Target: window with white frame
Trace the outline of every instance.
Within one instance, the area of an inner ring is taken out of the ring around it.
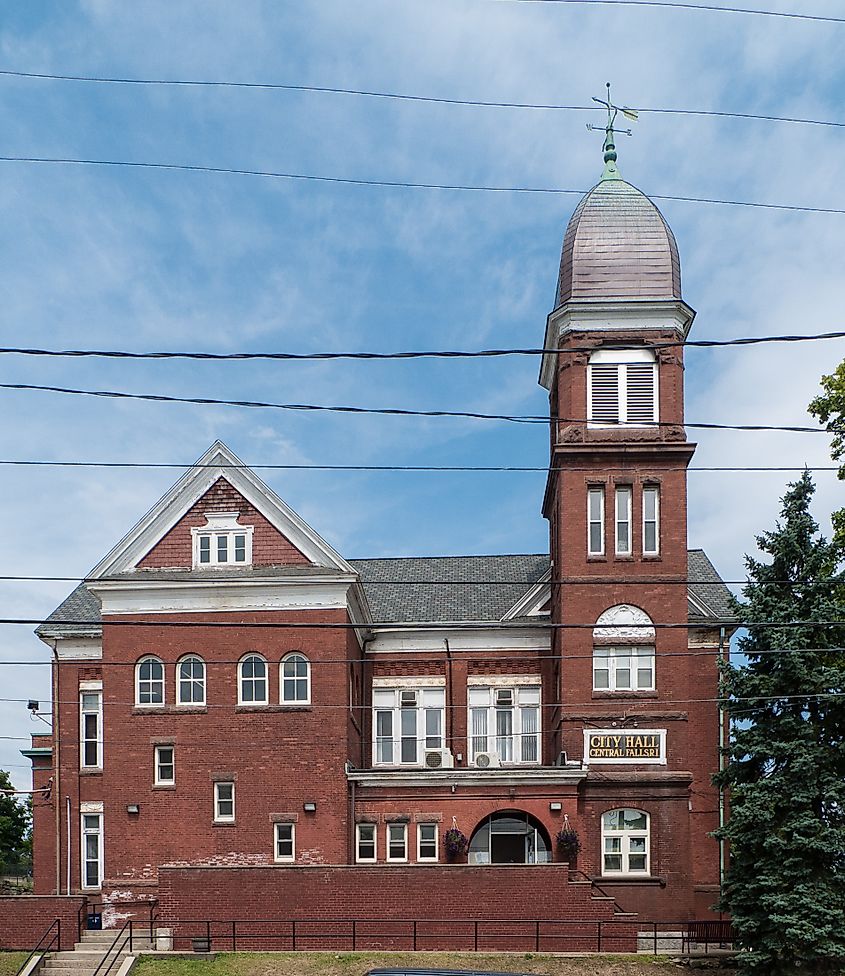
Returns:
[[[655,646],[643,646],[629,645],[611,646],[599,645],[594,647],[593,658],[593,689],[603,691],[636,691],[655,690]]]
[[[294,652],[284,657],[280,665],[281,689],[281,703],[286,704],[310,704],[310,662],[301,652]]]
[[[360,823],[356,825],[356,862],[375,862],[377,859],[377,848],[376,825],[371,823]]]
[[[657,363],[652,352],[645,349],[608,350],[597,350],[591,355],[588,367],[588,395],[587,412],[588,426],[594,428],[624,426],[649,426],[658,422],[658,380]]]
[[[535,764],[540,763],[540,685],[518,686],[468,687],[471,757],[475,765],[486,765],[492,758],[500,763]]]
[[[81,818],[81,832],[82,836],[81,851],[81,888],[86,889],[98,889],[102,886],[103,870],[103,813],[82,813]]]
[[[438,823],[419,823],[417,827],[417,861],[422,862],[429,861],[434,862],[438,861]]]
[[[604,522],[604,511],[605,489],[601,486],[594,486],[587,489],[587,545],[588,555],[594,556],[603,555],[605,551],[604,538],[605,533]]]
[[[158,786],[163,785],[175,785],[175,749],[172,744],[155,746],[154,755],[154,784]]]
[[[647,875],[649,871],[650,840],[648,814],[634,809],[619,809],[606,812],[602,817],[603,875]]]
[[[239,525],[237,512],[206,514],[207,526],[191,528],[193,543],[193,562],[195,568],[233,565],[238,566],[250,565],[252,561],[252,547],[253,527]]]
[[[387,861],[407,861],[407,823],[390,823],[386,825],[386,857]]]
[[[177,662],[176,675],[177,703],[181,705],[206,705],[206,672],[204,660],[196,655],[188,655]]]
[[[615,496],[615,549],[616,555],[632,555],[632,490],[630,486],[616,487]]]
[[[103,742],[102,721],[102,690],[81,690],[80,695],[80,767],[84,769],[101,769],[103,764],[102,755]]]
[[[659,510],[660,506],[659,488],[655,486],[645,486],[643,490],[642,498],[643,514],[643,535],[642,550],[644,555],[658,555],[660,550]]]
[[[214,821],[218,823],[235,822],[235,782],[227,781],[214,782]]]
[[[426,750],[442,750],[444,745],[445,687],[373,687],[373,749],[374,765],[423,765]]]
[[[268,704],[267,664],[263,657],[252,653],[241,660],[238,667],[238,703],[248,705],[264,705]]]
[[[164,665],[158,657],[148,656],[139,660],[136,666],[136,705],[151,706],[164,705],[165,701]]]
[[[276,823],[274,826],[274,860],[277,862],[291,862],[295,860],[295,823]]]

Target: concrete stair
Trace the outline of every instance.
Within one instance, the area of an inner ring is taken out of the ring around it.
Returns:
[[[119,928],[108,930],[87,930],[82,933],[82,940],[77,942],[73,951],[61,951],[48,954],[40,967],[39,976],[92,976],[119,934]],[[117,954],[117,959],[111,967],[110,976],[115,976],[125,958],[140,951],[152,949],[153,945],[149,938],[149,930],[140,925],[133,933],[131,954],[128,944]],[[121,943],[129,933],[125,932],[121,937]],[[110,963],[114,957],[114,953],[109,958]]]

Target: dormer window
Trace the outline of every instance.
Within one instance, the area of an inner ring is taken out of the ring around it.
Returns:
[[[591,355],[588,368],[587,416],[589,428],[597,428],[623,426],[650,426],[656,424],[659,418],[657,365],[653,353],[645,349],[632,349],[620,350],[600,349]]]
[[[252,565],[252,541],[253,527],[238,524],[238,512],[206,514],[207,526],[192,528],[193,544],[193,563],[195,568],[236,565],[236,566]]]

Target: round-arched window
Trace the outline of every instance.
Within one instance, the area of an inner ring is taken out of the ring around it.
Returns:
[[[206,701],[206,688],[205,665],[203,659],[196,655],[189,655],[178,661],[176,683],[178,704],[204,705]]]
[[[242,659],[239,665],[239,704],[256,705],[264,705],[268,704],[267,666],[264,658],[256,654],[251,654]]]
[[[310,702],[310,665],[308,660],[302,653],[294,652],[285,657],[281,663],[281,700],[283,704],[306,704]]]
[[[158,657],[148,656],[139,660],[136,665],[136,705],[164,705],[164,665]]]
[[[552,860],[549,834],[538,819],[522,811],[506,811],[493,814],[484,819],[476,828],[470,842],[468,858],[470,864],[526,864],[547,863]]]

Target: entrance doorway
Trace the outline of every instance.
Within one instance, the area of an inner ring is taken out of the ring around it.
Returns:
[[[469,864],[524,864],[547,863],[551,861],[551,847],[548,834],[542,824],[535,818],[521,811],[508,811],[490,815],[478,825],[471,839],[468,856]]]

